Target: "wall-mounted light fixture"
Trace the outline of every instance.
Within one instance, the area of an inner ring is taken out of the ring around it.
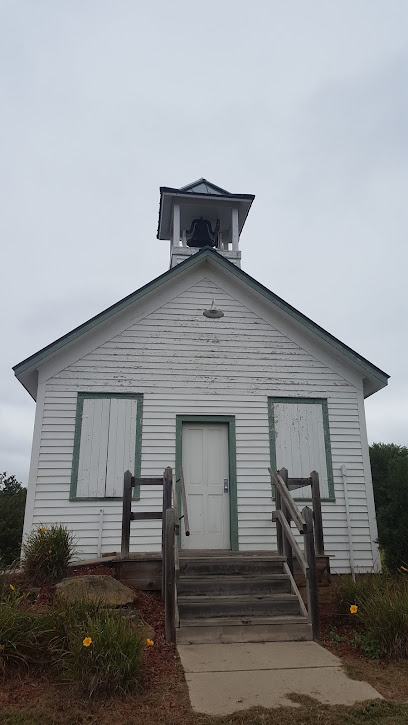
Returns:
[[[203,311],[203,315],[208,318],[213,319],[218,319],[223,317],[225,313],[221,310],[215,308],[215,301],[213,297],[213,299],[210,308]]]

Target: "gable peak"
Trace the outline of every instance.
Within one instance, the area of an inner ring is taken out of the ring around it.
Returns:
[[[180,188],[180,191],[187,193],[196,193],[205,194],[220,195],[224,195],[231,196],[230,192],[214,184],[203,177],[187,185]]]

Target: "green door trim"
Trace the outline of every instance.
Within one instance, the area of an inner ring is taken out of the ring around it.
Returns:
[[[236,442],[236,433],[235,416],[209,415],[176,415],[176,491],[179,511],[181,511],[181,497],[179,475],[179,471],[182,464],[182,427],[183,423],[224,423],[228,424],[228,447],[229,469],[229,490],[230,512],[230,530],[231,550],[235,551],[239,551],[238,534],[237,484]]]
[[[140,478],[141,470],[142,436],[143,418],[143,394],[139,393],[105,393],[79,392],[77,395],[77,405],[76,409],[74,441],[70,488],[69,501],[101,501],[112,500],[117,501],[122,499],[122,496],[114,497],[85,497],[77,496],[77,484],[79,463],[82,422],[83,407],[85,399],[100,399],[125,398],[137,400],[136,427],[135,454],[134,477]],[[140,486],[136,486],[133,491],[133,497],[136,501],[140,499]]]
[[[333,471],[328,410],[327,398],[278,397],[280,396],[275,397],[268,397],[268,410],[269,428],[270,450],[270,463],[272,471],[277,471],[276,452],[275,422],[274,407],[274,403],[303,404],[317,404],[321,405],[322,409],[323,426],[328,482],[329,497],[322,497],[321,501],[330,502],[335,502],[335,497]],[[296,500],[307,501],[310,499],[303,498]],[[274,486],[272,489],[274,498]]]

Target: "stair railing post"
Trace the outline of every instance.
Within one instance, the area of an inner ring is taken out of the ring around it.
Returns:
[[[286,535],[282,531],[283,537],[283,554],[286,558],[289,569],[293,576],[293,555],[292,548],[288,539]],[[286,487],[288,488],[288,471],[286,468],[282,468],[279,472],[279,474],[284,482]],[[290,514],[286,506],[282,505],[282,510],[290,527],[291,518]]]
[[[324,556],[324,546],[323,527],[322,516],[321,499],[319,479],[319,475],[317,471],[312,471],[310,475],[311,480],[313,513],[314,525],[315,551],[317,556]]]
[[[307,578],[307,590],[308,612],[312,627],[313,638],[318,639],[320,634],[319,617],[318,594],[315,549],[313,527],[313,511],[307,506],[301,511],[306,523],[306,530],[304,534],[304,547],[306,559],[309,566]]]
[[[165,632],[166,640],[175,643],[176,639],[176,594],[175,571],[175,511],[172,507],[167,509],[164,516],[166,521],[165,528],[165,537],[164,548],[166,552],[165,559],[164,575],[165,627]]]
[[[172,469],[168,467],[164,470],[163,477],[163,498],[162,521],[162,584],[161,589],[162,599],[165,599],[165,580],[166,558],[167,553],[166,552],[166,511],[171,507],[172,495]]]
[[[126,558],[129,556],[130,534],[131,513],[132,491],[132,474],[128,469],[124,474],[123,504],[122,509],[122,528],[121,551],[121,558]]]

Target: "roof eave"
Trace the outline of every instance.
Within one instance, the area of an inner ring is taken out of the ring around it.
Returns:
[[[160,187],[160,193],[159,212],[158,225],[156,239],[167,240],[168,236],[163,228],[163,200],[166,195],[176,198],[181,198],[190,200],[193,198],[200,198],[213,201],[213,200],[224,201],[228,203],[237,202],[241,204],[245,209],[240,226],[240,232],[241,232],[249,213],[250,209],[255,198],[255,195],[249,194],[214,194],[208,195],[202,192],[184,192],[179,189],[175,189],[168,187]]]

